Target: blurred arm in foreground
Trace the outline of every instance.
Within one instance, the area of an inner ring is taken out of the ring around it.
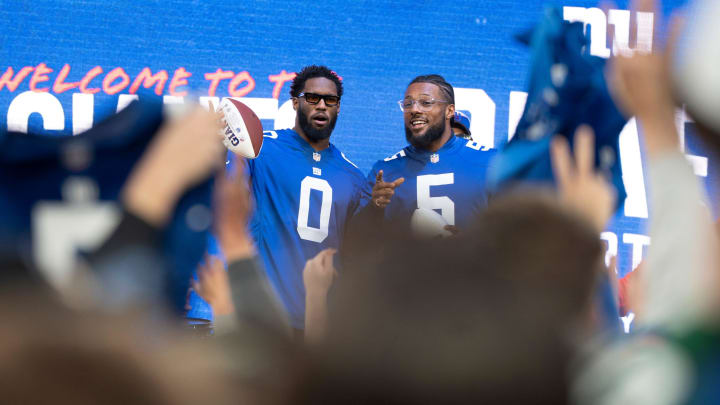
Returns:
[[[337,272],[333,265],[333,257],[336,252],[336,249],[325,249],[307,262],[303,272],[303,277],[306,293],[305,334],[305,338],[308,343],[313,344],[320,343],[325,337],[327,329],[328,316],[327,311],[327,298],[329,290],[334,280],[337,276]]]
[[[576,382],[574,395],[579,403],[601,404],[630,403],[716,403],[719,399],[716,391],[720,331],[716,320],[719,307],[717,301],[718,270],[717,251],[718,241],[708,209],[705,192],[681,150],[674,120],[675,106],[669,61],[674,57],[673,44],[679,29],[678,20],[674,20],[668,48],[651,53],[617,57],[612,62],[609,73],[613,96],[628,116],[635,116],[641,126],[648,154],[648,163],[651,213],[649,233],[652,243],[638,279],[634,281],[634,300],[640,308],[634,336],[601,347],[584,366]],[[657,21],[661,13],[652,0],[645,0],[634,3],[636,11],[653,11]]]
[[[275,330],[284,332],[288,330],[288,320],[267,279],[262,266],[257,259],[253,242],[247,231],[247,224],[251,206],[251,200],[244,169],[244,162],[236,160],[232,166],[234,171],[229,175],[222,172],[216,178],[214,198],[215,221],[214,226],[215,233],[228,264],[227,273],[223,268],[222,263],[219,259],[211,257],[198,271],[199,281],[193,286],[197,293],[212,305],[216,317],[215,322],[216,330],[220,332],[238,327],[237,322],[251,322],[269,327]]]
[[[224,149],[218,131],[218,115],[198,107],[181,118],[173,119],[163,125],[144,154],[134,167],[123,189],[122,195],[123,213],[120,223],[108,240],[90,256],[90,265],[99,278],[101,289],[97,300],[103,306],[114,310],[123,309],[129,306],[156,306],[166,288],[166,275],[157,269],[166,268],[162,252],[163,228],[167,226],[179,200],[186,190],[211,176],[219,166]]]
[[[636,54],[629,57],[619,56],[614,60],[610,74],[615,96],[629,115],[635,115],[641,125],[648,154],[648,162],[651,214],[649,232],[653,244],[648,250],[646,269],[642,278],[644,299],[642,323],[648,327],[681,328],[696,322],[713,311],[717,273],[715,252],[718,244],[705,193],[680,148],[679,139],[674,121],[675,103],[673,99],[669,62],[672,55],[672,40],[666,52],[659,51],[652,54]],[[679,24],[676,19],[671,39],[677,35]]]

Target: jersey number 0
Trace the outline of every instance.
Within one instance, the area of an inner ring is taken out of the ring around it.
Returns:
[[[328,237],[332,200],[332,188],[326,180],[314,177],[306,176],[301,183],[300,197],[297,226],[297,232],[302,239],[319,243],[323,242]],[[311,190],[316,190],[322,193],[322,201],[320,209],[320,219],[318,228],[309,226],[308,222]]]

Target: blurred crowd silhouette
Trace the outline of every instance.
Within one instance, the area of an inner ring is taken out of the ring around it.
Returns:
[[[624,116],[638,119],[648,154],[651,247],[640,271],[617,283],[615,269],[604,264],[605,249],[599,237],[617,204],[609,179],[594,169],[594,133],[587,126],[576,130],[572,149],[561,136],[551,141],[550,154],[557,187],[521,187],[493,196],[486,210],[466,230],[447,238],[423,238],[407,232],[401,224],[379,223],[377,218],[360,218],[350,224],[341,252],[328,249],[306,263],[303,276],[308,300],[304,337],[293,330],[257,259],[247,225],[253,205],[242,161],[226,166],[227,153],[220,139],[221,115],[199,107],[157,124],[117,196],[122,206],[116,226],[102,244],[85,253],[71,280],[58,289],[21,253],[3,247],[0,292],[0,391],[6,403],[136,403],[140,404],[225,403],[276,404],[359,403],[418,404],[445,403],[715,403],[720,401],[720,328],[718,239],[705,192],[681,151],[674,120],[676,106],[685,103],[692,115],[695,99],[677,87],[689,80],[674,55],[683,22],[676,18],[667,44],[653,52],[614,56],[605,71],[612,97]],[[168,287],[166,268],[172,265],[166,234],[188,197],[202,189],[212,196],[211,227],[224,254],[224,262],[210,256],[203,259],[191,287],[214,308],[213,325],[191,326],[176,308],[177,292]],[[710,152],[718,153],[720,127],[700,114],[694,118]],[[622,334],[617,307],[636,315],[633,333]],[[617,312],[609,314],[599,298],[609,285]],[[652,2],[637,1],[636,10],[654,11]],[[9,133],[2,142],[15,142]]]

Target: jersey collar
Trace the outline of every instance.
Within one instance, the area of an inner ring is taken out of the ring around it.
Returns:
[[[439,150],[435,152],[431,152],[423,149],[417,148],[411,144],[407,146],[408,155],[413,157],[419,160],[428,161],[433,154],[443,154],[449,152],[459,146],[460,142],[455,135],[452,135],[446,142]]]
[[[310,154],[315,153],[319,153],[322,157],[332,154],[335,147],[330,141],[328,147],[320,151],[316,151],[300,134],[290,128],[288,130],[293,134],[293,138],[300,148],[310,153]]]

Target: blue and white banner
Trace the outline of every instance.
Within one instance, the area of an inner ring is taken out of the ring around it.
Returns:
[[[523,110],[529,53],[513,36],[532,27],[540,18],[545,2],[537,0],[437,1],[343,1],[315,2],[279,0],[235,2],[177,0],[170,2],[112,2],[97,0],[33,1],[2,2],[0,12],[4,25],[0,35],[0,124],[5,128],[18,131],[39,130],[62,136],[78,134],[138,97],[163,97],[165,103],[218,101],[222,97],[239,97],[257,113],[267,130],[293,126],[294,115],[289,98],[289,84],[294,72],[309,64],[325,64],[342,76],[345,88],[339,120],[331,140],[366,173],[376,160],[392,155],[405,145],[402,114],[397,104],[410,80],[418,74],[441,73],[456,89],[457,108],[469,113],[474,140],[488,147],[500,147],[510,138]],[[608,255],[618,255],[619,272],[622,276],[640,262],[650,241],[645,232],[649,213],[642,144],[634,119],[623,130],[620,142],[621,163],[628,199],[602,237],[608,243]],[[661,16],[627,11],[627,1],[619,1],[616,9],[601,10],[594,1],[567,0],[556,3],[566,20],[584,22],[591,35],[590,53],[606,58],[626,48],[650,49],[653,39],[664,38],[665,32],[653,32],[654,23],[686,4],[680,0],[666,0]],[[712,200],[717,189],[714,163],[694,147],[693,124],[682,109],[676,114],[676,123],[697,175],[707,182]]]

